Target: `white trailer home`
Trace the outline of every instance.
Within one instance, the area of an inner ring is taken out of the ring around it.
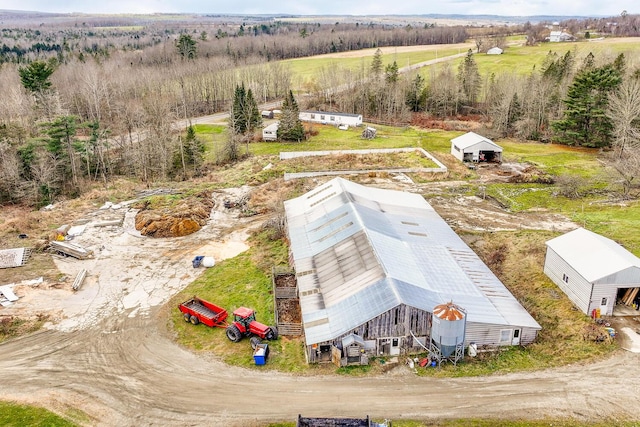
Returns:
[[[464,162],[496,162],[500,163],[502,160],[502,148],[491,140],[473,132],[469,132],[451,140],[451,154],[455,157]]]
[[[582,312],[588,315],[593,315],[595,310],[599,309],[602,316],[612,315],[617,300],[627,289],[640,287],[640,259],[612,240],[582,228],[570,232],[546,242],[547,249],[544,266],[544,272],[569,298]]]
[[[314,111],[302,111],[298,114],[301,121],[325,124],[331,124],[337,126],[343,125],[354,126],[361,126],[363,121],[362,115],[330,112]]]
[[[264,128],[263,127],[262,136],[263,141],[276,141],[277,139],[277,133],[279,126],[279,122],[275,122],[271,124],[270,124]]]

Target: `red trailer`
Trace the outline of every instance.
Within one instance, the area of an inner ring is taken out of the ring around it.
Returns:
[[[227,310],[212,303],[196,297],[194,297],[189,300],[180,304],[179,309],[183,314],[184,320],[195,325],[202,323],[211,327],[216,327],[225,328],[228,326],[226,320],[228,316]]]

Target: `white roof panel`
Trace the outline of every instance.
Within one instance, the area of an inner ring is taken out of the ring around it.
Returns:
[[[579,228],[546,242],[547,246],[551,249],[583,276],[587,281],[592,282],[631,267],[640,268],[640,259],[620,245],[612,240],[583,228]]]
[[[469,132],[453,139],[450,141],[463,151],[472,147],[479,144],[483,146],[482,148],[492,149],[494,151],[498,152],[502,152],[502,147],[495,143],[491,140],[473,132]]]
[[[336,338],[400,304],[432,312],[434,305],[452,301],[466,309],[468,321],[536,328],[541,328],[499,280],[420,195],[363,186],[340,178],[336,178],[306,194],[284,203],[294,264],[297,273],[302,314],[307,344],[319,343]]]

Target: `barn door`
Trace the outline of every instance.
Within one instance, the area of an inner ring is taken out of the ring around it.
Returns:
[[[396,356],[400,354],[401,339],[402,338],[399,337],[395,338],[391,338],[391,342],[390,353],[391,356]]]

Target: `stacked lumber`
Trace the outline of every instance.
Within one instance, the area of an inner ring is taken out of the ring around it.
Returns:
[[[628,288],[621,300],[623,304],[624,304],[628,306],[632,306],[634,301],[637,296],[639,291],[640,291],[640,288]]]

